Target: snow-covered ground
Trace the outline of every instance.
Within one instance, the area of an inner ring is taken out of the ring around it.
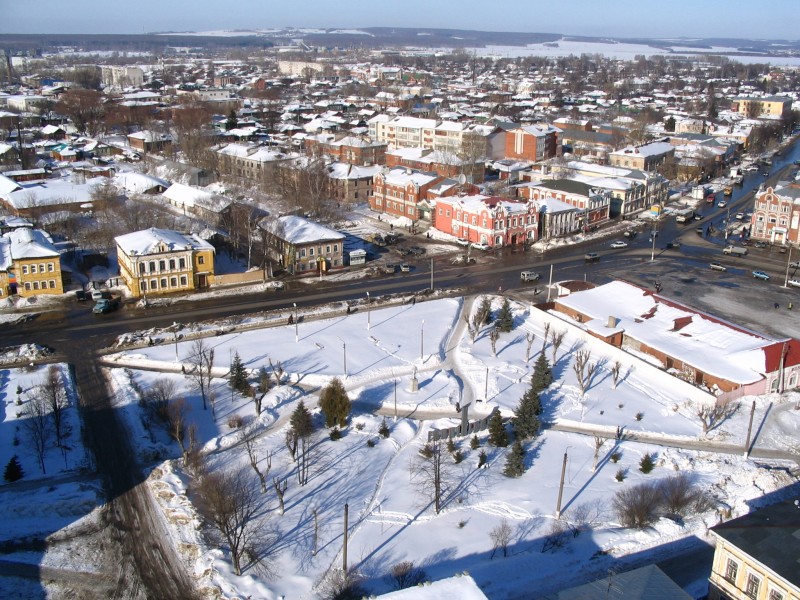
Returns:
[[[508,417],[527,388],[534,359],[543,346],[543,315],[514,303],[514,330],[500,336],[494,357],[486,328],[471,343],[459,314],[475,306],[471,299],[442,299],[352,313],[263,329],[237,331],[204,339],[215,350],[214,411],[204,410],[198,393],[180,367],[190,371],[193,340],[123,351],[108,358],[116,399],[145,462],[157,461],[148,479],[164,509],[189,569],[203,586],[220,589],[225,596],[312,598],[315,584],[331,567],[340,566],[344,503],[349,505],[349,565],[362,572],[371,593],[390,591],[384,577],[392,564],[411,559],[433,580],[468,571],[489,598],[531,597],[529,590],[538,589],[542,595],[598,575],[632,555],[658,557],[659,545],[697,537],[708,541],[707,530],[727,509],[734,516],[747,511],[750,501],[795,482],[785,469],[768,469],[765,462],[708,450],[687,450],[611,439],[601,448],[597,470],[593,473],[594,436],[557,431],[560,426],[581,426],[612,436],[617,426],[679,443],[703,441],[744,444],[750,410],[740,410],[705,438],[683,382],[653,384],[650,365],[631,355],[615,390],[607,366],[601,367],[587,393],[581,394],[571,363],[582,338],[578,328],[570,328],[555,358],[555,382],[543,395],[546,419],[556,424],[527,446],[526,473],[517,480],[502,475],[507,450],[488,446],[485,432],[479,436],[481,448],[472,450],[466,438],[456,442],[465,455],[463,462],[448,464],[450,487],[441,513],[437,516],[410,474],[430,430],[459,424],[455,403],[473,400],[472,417],[484,416],[496,405]],[[286,513],[280,517],[273,489],[263,496],[279,540],[272,550],[276,577],[234,576],[226,552],[208,545],[199,532],[199,519],[186,493],[189,480],[180,465],[178,448],[139,406],[140,395],[159,379],[170,379],[191,407],[188,420],[194,423],[212,469],[250,468],[231,417],[238,416],[261,432],[257,448],[263,470],[271,454],[270,477],[287,478]],[[683,524],[663,519],[649,530],[637,531],[621,528],[610,508],[612,495],[623,487],[677,473],[687,471],[718,498],[720,510],[686,519]],[[784,448],[800,429],[800,413],[794,410],[798,395],[745,398],[742,405],[756,404],[757,448]],[[288,418],[301,398],[314,411],[317,430],[311,449],[313,464],[308,485],[300,486],[284,441]],[[238,353],[248,369],[283,367],[284,379],[266,397],[262,414],[256,417],[252,401],[232,392],[225,377],[233,354]],[[336,376],[341,377],[354,403],[352,421],[340,441],[329,440],[315,405],[319,388]],[[541,553],[554,519],[563,454],[568,456],[562,507],[564,519],[584,524],[583,533],[553,552]],[[515,531],[508,558],[490,557],[492,544],[488,534],[505,518]],[[647,476],[638,470],[643,454],[655,452],[657,468]],[[525,361],[526,333],[535,335],[530,360]],[[316,555],[313,551],[313,514],[320,524]],[[476,469],[480,450],[487,452],[488,468]],[[377,433],[385,417],[391,430],[388,440]],[[623,483],[614,478],[620,469],[627,474]],[[543,350],[552,361],[553,349],[549,342]],[[416,372],[419,388],[412,392],[411,381]],[[690,592],[701,596],[702,580]],[[603,360],[593,345],[593,360]]]

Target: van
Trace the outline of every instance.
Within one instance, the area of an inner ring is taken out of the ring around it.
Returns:
[[[526,282],[534,282],[540,280],[540,274],[536,272],[530,271],[522,271],[520,275],[521,281]]]

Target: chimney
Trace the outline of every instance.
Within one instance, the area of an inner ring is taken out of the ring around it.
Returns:
[[[607,327],[610,328],[616,328],[617,326],[618,320],[616,317],[612,316],[608,316],[607,323]]]

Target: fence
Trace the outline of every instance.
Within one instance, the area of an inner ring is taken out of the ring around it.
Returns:
[[[213,287],[221,287],[221,286],[263,282],[267,279],[265,270],[258,269],[260,270],[253,270],[242,273],[237,273],[221,275],[215,274]]]

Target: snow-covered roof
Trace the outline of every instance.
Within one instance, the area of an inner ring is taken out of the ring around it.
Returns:
[[[423,186],[433,182],[439,178],[436,174],[425,173],[404,168],[395,168],[385,174],[385,180],[387,184],[398,186],[405,186],[412,184],[419,186]]]
[[[5,196],[10,193],[15,191],[21,189],[21,187],[18,183],[13,180],[8,178],[3,175],[0,175],[0,196]]]
[[[257,162],[268,162],[285,159],[287,155],[276,149],[263,146],[257,146],[245,144],[232,143],[219,150],[219,154],[239,158],[244,158],[250,161]]]
[[[191,249],[196,250],[214,250],[212,245],[194,234],[186,234],[171,230],[152,228],[117,236],[115,240],[118,247],[128,256],[139,255],[160,254],[162,245],[166,245],[168,249],[174,251]]]
[[[166,188],[170,187],[169,182],[152,176],[132,171],[133,172],[126,172],[118,173],[113,179],[114,184],[129,193],[135,193],[137,194],[144,193],[159,186]]]
[[[464,574],[421,585],[392,592],[378,596],[378,600],[489,600],[469,575]]]
[[[613,281],[607,284],[559,298],[557,303],[596,320],[596,329],[604,327],[611,315],[618,320],[617,328],[625,331],[626,335],[657,351],[680,360],[708,374],[742,385],[759,381],[765,372],[766,360],[763,349],[775,342],[758,334],[744,330],[700,312],[691,310],[641,288],[623,281]],[[595,327],[584,321],[588,328]]]
[[[360,166],[342,162],[334,162],[327,167],[328,171],[328,176],[332,179],[354,179],[373,178],[382,169],[382,165]]]
[[[8,259],[19,260],[60,256],[47,233],[41,230],[36,230],[28,228],[18,228],[4,234],[0,240],[0,246],[6,245],[6,251],[0,250],[0,268],[7,268],[11,265]]]
[[[190,186],[178,183],[174,183],[161,194],[175,205],[180,206],[192,207],[204,201],[209,201],[213,198],[213,194],[204,190]]]
[[[302,244],[313,243],[322,241],[343,240],[346,236],[339,232],[299,216],[289,215],[277,218],[280,229],[281,227],[280,237],[290,243],[295,245]]]
[[[15,209],[24,209],[36,207],[65,205],[86,203],[92,201],[92,192],[95,186],[101,185],[108,180],[104,177],[89,178],[83,183],[76,183],[72,181],[63,179],[51,179],[33,182],[22,182],[15,191],[5,194],[0,193]]]

